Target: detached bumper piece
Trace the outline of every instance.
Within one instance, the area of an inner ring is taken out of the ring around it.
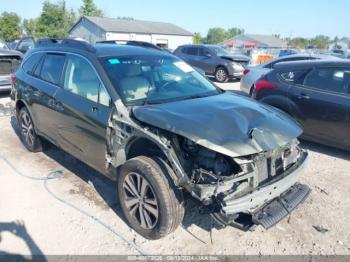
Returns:
[[[269,229],[291,213],[296,207],[306,199],[310,192],[310,188],[308,186],[301,184],[295,184],[290,190],[285,193],[280,197],[274,200],[257,212],[252,215],[252,220],[254,224],[262,225],[265,229]]]
[[[245,231],[252,230],[254,229],[256,225],[262,225],[265,229],[269,229],[291,213],[295,208],[307,198],[311,190],[308,186],[302,184],[296,183],[287,191],[264,206],[259,210],[252,214],[241,213],[229,215],[220,212],[211,214],[212,216],[217,223],[222,226],[232,226]]]

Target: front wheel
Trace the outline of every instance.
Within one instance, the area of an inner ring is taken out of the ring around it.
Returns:
[[[140,156],[127,161],[120,169],[117,186],[118,188],[118,195],[121,207],[128,223],[137,233],[148,239],[159,239],[174,231],[182,221],[184,215],[183,196],[181,191],[173,185],[168,172],[173,172],[170,168],[162,159]]]
[[[216,70],[215,74],[215,78],[217,82],[223,83],[228,81],[228,75],[227,70],[223,67],[218,67]]]

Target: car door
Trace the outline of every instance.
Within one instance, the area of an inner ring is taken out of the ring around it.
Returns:
[[[23,64],[23,70],[27,70],[27,79],[24,81],[25,83],[22,94],[26,97],[26,101],[30,104],[30,110],[38,132],[47,139],[56,144],[57,144],[55,133],[56,133],[54,126],[54,120],[56,116],[56,110],[54,102],[54,97],[59,87],[65,61],[65,55],[57,53],[35,53]],[[40,61],[33,70],[29,69],[32,67],[27,63],[33,62],[32,58],[34,61],[40,58]],[[28,64],[28,70],[26,68]]]
[[[198,48],[193,46],[187,46],[189,47],[185,47],[180,51],[184,54],[181,57],[184,61],[193,66],[196,66],[197,62]]]
[[[299,120],[304,127],[305,136],[315,140],[331,144],[336,144],[339,146],[349,145],[350,105],[349,82],[349,78],[347,77],[350,73],[350,68],[319,67],[313,69],[305,75],[300,84],[293,85],[289,90],[290,95],[299,110]]]
[[[198,54],[196,57],[196,66],[200,68],[206,72],[208,74],[212,74],[214,73],[216,68],[216,64],[214,63],[213,62],[213,54],[205,47],[199,47],[198,50]]]
[[[65,150],[84,162],[93,167],[101,172],[105,173],[106,140],[108,121],[112,110],[110,98],[97,72],[91,63],[86,59],[80,56],[71,54],[73,55],[68,55],[65,68],[63,86],[56,94],[57,108],[61,116],[57,120],[57,134],[60,146]]]

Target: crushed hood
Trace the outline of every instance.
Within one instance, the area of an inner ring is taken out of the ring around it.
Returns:
[[[222,94],[208,97],[153,105],[147,105],[133,108],[134,115],[138,120],[153,126],[169,131],[187,138],[203,146],[223,154],[233,157],[249,155],[277,148],[285,145],[302,134],[302,130],[298,124],[291,118],[287,115],[271,107],[241,96],[226,92]]]

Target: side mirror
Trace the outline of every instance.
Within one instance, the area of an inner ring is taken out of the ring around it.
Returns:
[[[205,52],[205,56],[208,58],[211,58],[213,56],[208,52],[206,54]]]

